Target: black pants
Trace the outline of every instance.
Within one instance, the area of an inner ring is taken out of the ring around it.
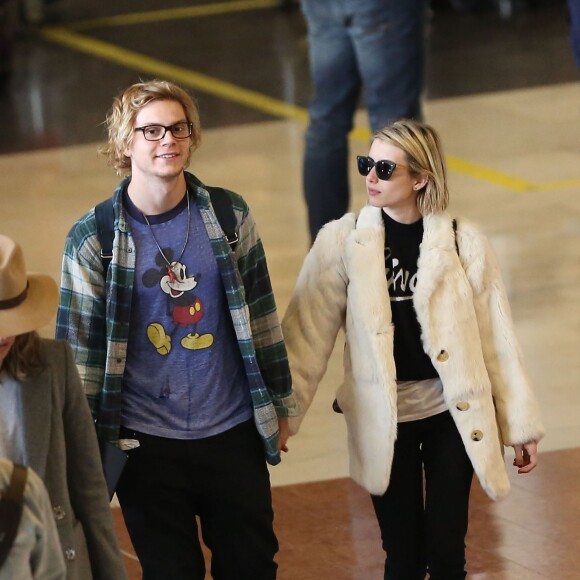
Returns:
[[[447,412],[422,420],[399,423],[390,483],[386,493],[382,496],[371,496],[381,531],[383,547],[387,555],[384,578],[390,580],[423,580],[428,569],[431,580],[453,580],[465,578],[465,537],[468,525],[468,508],[473,469],[451,415]]]
[[[219,435],[199,440],[173,440],[122,430],[122,437],[137,438],[141,446],[132,450],[117,490],[127,528],[143,570],[143,580],[204,580],[205,564],[199,541],[195,515],[199,516],[203,541],[212,553],[211,573],[215,580],[270,580],[276,578],[277,565],[273,560],[279,546],[273,528],[273,515],[269,475],[265,462],[263,446],[252,420]]]

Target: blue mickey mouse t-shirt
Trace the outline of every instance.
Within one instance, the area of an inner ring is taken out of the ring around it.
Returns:
[[[187,196],[172,210],[164,214],[147,217],[149,224],[125,192],[124,200],[137,253],[127,358],[122,394],[122,425],[127,428],[157,436],[179,439],[194,439],[216,435],[252,417],[252,408],[247,379],[227,303],[220,274],[202,218],[193,198],[188,205]]]

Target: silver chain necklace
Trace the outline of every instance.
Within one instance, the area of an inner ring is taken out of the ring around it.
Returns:
[[[186,191],[187,201],[187,228],[186,235],[183,247],[179,255],[176,260],[172,260],[175,262],[180,262],[185,250],[188,243],[190,230],[190,218],[191,218],[189,193],[190,192]],[[172,262],[168,259],[163,251],[160,246],[156,238],[151,225],[146,215],[142,211],[141,213],[146,222],[148,226],[154,241],[161,255],[167,264],[169,270],[170,269]]]

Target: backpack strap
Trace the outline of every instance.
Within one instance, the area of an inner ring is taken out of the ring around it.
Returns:
[[[27,479],[28,471],[26,467],[14,463],[9,485],[4,491],[0,500],[0,568],[2,567],[14,542],[20,522],[23,509],[24,492]]]
[[[95,216],[97,232],[97,236],[101,246],[100,257],[102,262],[104,273],[104,277],[106,280],[107,271],[113,256],[114,224],[114,219],[113,198],[109,198],[95,206]]]
[[[97,237],[101,246],[100,257],[103,265],[104,277],[106,278],[107,271],[113,256],[114,224],[114,219],[113,198],[109,198],[95,206],[95,216],[97,232]],[[238,242],[237,225],[237,220],[233,208],[230,196],[223,188],[206,186],[210,195],[210,199],[219,223],[226,237],[232,251],[234,251]]]
[[[217,218],[230,246],[233,252],[238,242],[237,221],[233,208],[231,198],[223,188],[217,187],[205,186],[210,195],[211,202]]]

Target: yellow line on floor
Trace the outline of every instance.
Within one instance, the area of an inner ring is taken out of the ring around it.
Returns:
[[[449,155],[446,158],[449,169],[465,174],[478,179],[502,186],[512,191],[519,192],[526,192],[538,189],[538,184],[529,181],[513,177],[457,157]]]
[[[537,189],[542,191],[547,190],[566,189],[564,188],[579,187],[580,189],[580,179],[569,179],[559,181],[542,183],[537,185]]]
[[[70,29],[79,30],[130,25],[171,20],[210,16],[252,10],[274,7],[278,5],[278,0],[239,0],[231,2],[224,2],[195,6],[126,14],[80,21],[69,24]]]
[[[372,135],[370,129],[365,127],[366,128],[360,127],[355,127],[349,134],[350,138],[358,141],[362,141],[370,145]]]
[[[544,191],[576,187],[580,187],[580,179],[572,179],[550,182],[536,183],[521,179],[512,177],[507,175],[450,155],[446,157],[448,168],[469,175],[473,177],[499,185],[516,192]]]
[[[199,91],[218,96],[273,116],[291,119],[303,122],[307,122],[307,112],[303,109],[257,92],[241,88],[235,85],[177,66],[127,50],[111,44],[84,36],[61,27],[51,27],[42,29],[41,35],[46,39],[60,44],[118,64],[143,73],[169,79]]]
[[[39,31],[43,38],[82,52],[101,58],[140,72],[163,78],[171,79],[185,86],[232,101],[269,115],[307,123],[309,115],[305,109],[223,81],[177,66],[98,40],[84,36],[62,27],[48,27]],[[580,186],[580,180],[570,180],[540,184],[510,176],[454,156],[447,156],[448,167],[452,170],[492,184],[501,186],[515,192],[522,192],[563,188]],[[351,138],[369,143],[371,134],[367,128],[355,128],[351,133]]]

